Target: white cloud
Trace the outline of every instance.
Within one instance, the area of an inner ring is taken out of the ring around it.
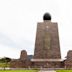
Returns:
[[[21,50],[16,48],[8,47],[0,44],[0,57],[5,57],[16,58],[16,59],[20,57],[20,52]]]
[[[20,49],[21,46],[23,50],[24,49],[28,49],[26,50],[31,54],[30,52],[34,53],[33,52],[32,50],[34,49],[35,38],[36,32],[36,30],[37,22],[41,22],[42,20],[42,15],[46,12],[50,12],[52,16],[52,21],[54,21],[58,22],[59,28],[60,41],[61,47],[62,57],[63,59],[65,55],[66,57],[66,52],[70,49],[72,48],[72,38],[71,40],[72,34],[72,27],[71,29],[72,25],[72,10],[71,6],[72,8],[71,0],[0,0],[0,32],[4,34],[9,37],[9,39],[13,41],[14,42],[20,46],[20,48],[19,46],[20,50],[21,48]],[[17,53],[17,51],[16,50],[18,50],[14,47],[16,52]],[[2,53],[3,51],[1,48],[0,50]],[[17,55],[19,54],[15,54],[15,56],[19,56]],[[31,48],[31,52],[30,50],[30,49],[27,48]],[[5,48],[6,49],[5,46],[3,49]],[[7,50],[8,52],[9,50],[9,49]],[[8,54],[11,55],[11,54],[12,53]],[[27,44],[28,41],[28,46]],[[7,54],[2,54],[5,55]],[[23,44],[24,42],[24,46]]]

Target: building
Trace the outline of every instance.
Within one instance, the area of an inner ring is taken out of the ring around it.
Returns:
[[[28,59],[27,52],[24,50],[21,52],[20,59],[16,60],[12,60],[11,63],[11,67],[14,67],[19,68],[17,67],[22,68],[29,68],[27,67],[36,68],[69,68],[67,67],[72,68],[72,64],[68,62],[72,62],[72,57],[71,59],[72,51],[69,51],[67,57],[67,59],[63,61],[61,59],[60,47],[59,38],[58,30],[58,26],[57,22],[51,22],[51,15],[49,13],[45,13],[43,17],[43,22],[39,22],[37,25],[37,30],[36,35],[35,46],[34,55],[32,59]]]

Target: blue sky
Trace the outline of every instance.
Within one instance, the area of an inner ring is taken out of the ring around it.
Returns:
[[[43,22],[43,18],[42,20],[43,15],[45,12],[49,12],[52,16],[52,22],[56,22],[58,23],[59,31],[60,43],[62,59],[66,56],[68,50],[72,50],[72,10],[71,6],[72,8],[71,0],[0,0],[0,57],[4,57],[5,56],[13,58],[19,58],[20,54],[20,51],[24,49],[29,53],[27,54],[33,54],[34,52],[34,48],[36,33],[37,23],[39,22]]]

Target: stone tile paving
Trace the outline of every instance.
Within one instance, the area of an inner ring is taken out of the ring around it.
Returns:
[[[41,72],[57,72],[53,70],[45,70],[47,71],[43,70],[38,71]]]

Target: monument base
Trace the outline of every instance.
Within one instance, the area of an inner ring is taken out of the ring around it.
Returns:
[[[31,59],[32,66],[31,64],[31,66],[35,68],[62,68],[64,65],[61,59]]]

